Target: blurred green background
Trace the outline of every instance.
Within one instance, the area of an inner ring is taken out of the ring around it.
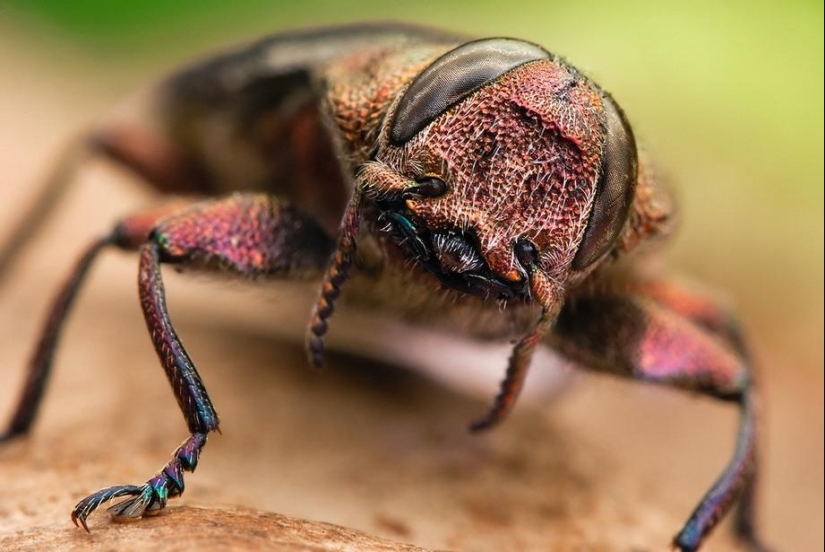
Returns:
[[[23,60],[36,60],[67,84],[58,90],[42,92],[47,101],[73,100],[89,94],[112,102],[184,61],[225,45],[292,27],[325,25],[344,21],[395,19],[419,22],[479,35],[510,35],[535,41],[566,57],[612,93],[626,111],[637,133],[681,198],[681,230],[666,254],[670,267],[728,292],[738,305],[765,365],[770,410],[769,443],[782,444],[787,427],[816,437],[805,450],[770,452],[776,470],[800,478],[787,454],[822,455],[823,375],[823,5],[821,1],[644,2],[574,1],[567,2],[482,0],[473,2],[427,1],[389,3],[372,0],[282,2],[258,0],[231,3],[214,0],[180,0],[172,2],[85,0],[0,0],[0,29],[6,46],[13,42]],[[792,534],[794,519],[782,503],[767,508]],[[821,519],[822,473],[813,480]]]

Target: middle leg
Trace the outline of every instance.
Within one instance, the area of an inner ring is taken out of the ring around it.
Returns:
[[[757,467],[757,397],[749,357],[739,334],[719,308],[699,297],[687,302],[681,300],[672,305],[662,293],[644,294],[640,289],[623,295],[598,294],[575,298],[565,306],[554,329],[551,344],[560,352],[584,368],[695,391],[738,404],[741,410],[741,418],[735,451],[728,465],[698,505],[673,542],[682,551],[695,551],[735,502],[740,499],[745,517],[739,516],[737,533],[754,548],[759,548],[752,521],[753,484]],[[701,305],[702,309],[686,308],[688,304]],[[690,293],[685,291],[681,299],[687,299]]]

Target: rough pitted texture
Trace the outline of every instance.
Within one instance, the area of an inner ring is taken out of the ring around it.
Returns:
[[[538,61],[514,70],[459,104],[402,148],[389,148],[380,160],[409,177],[430,174],[444,176],[449,192],[440,198],[407,201],[408,208],[432,228],[458,228],[475,234],[491,269],[499,275],[512,278],[519,270],[513,251],[516,240],[522,237],[532,240],[542,253],[540,264],[551,276],[562,281],[584,227],[595,188],[604,133],[600,116],[601,103],[597,91],[576,73],[554,61]]]
[[[324,264],[331,248],[331,240],[314,220],[297,211],[287,203],[265,195],[239,195],[202,203],[161,221],[155,231],[164,260],[223,266],[236,274],[250,277],[289,273],[292,277],[317,271],[317,267]]]

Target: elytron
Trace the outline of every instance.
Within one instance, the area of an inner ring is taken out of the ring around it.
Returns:
[[[697,550],[725,514],[738,502],[734,528],[745,543],[759,549],[754,524],[758,397],[748,350],[731,313],[694,290],[639,270],[639,262],[673,230],[673,204],[637,143],[626,115],[611,96],[560,57],[533,43],[509,38],[474,39],[446,32],[400,24],[365,24],[279,34],[178,70],[155,87],[141,126],[104,121],[73,144],[56,167],[40,201],[0,254],[0,276],[43,219],[83,161],[94,155],[106,158],[137,173],[157,194],[176,198],[122,219],[88,247],[58,293],[29,363],[24,390],[2,439],[24,436],[31,428],[44,392],[61,328],[87,271],[102,249],[117,248],[138,253],[140,302],[150,336],[191,433],[163,468],[142,485],[116,485],[91,494],[76,505],[70,517],[88,531],[87,517],[105,501],[124,498],[108,509],[115,520],[135,519],[158,511],[184,490],[184,474],[194,470],[210,433],[219,429],[219,418],[191,358],[178,337],[167,311],[160,265],[221,272],[241,278],[318,282],[318,299],[309,318],[307,349],[311,365],[323,364],[325,339],[335,308],[385,313],[412,325],[479,340],[516,341],[499,391],[488,412],[470,425],[473,431],[486,430],[503,420],[513,408],[537,347],[549,347],[581,368],[689,390],[737,404],[742,414],[734,456],[672,541],[679,550]]]

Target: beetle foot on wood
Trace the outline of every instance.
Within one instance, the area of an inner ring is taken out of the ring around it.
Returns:
[[[197,465],[200,453],[207,440],[206,433],[194,433],[177,449],[169,463],[153,477],[141,486],[124,485],[105,488],[81,500],[72,511],[71,517],[76,526],[81,526],[88,532],[87,517],[102,504],[115,498],[127,496],[131,497],[112,506],[107,509],[113,520],[119,522],[135,521],[146,515],[155,515],[166,506],[168,499],[182,495],[185,486],[183,474],[186,470],[193,473]]]

